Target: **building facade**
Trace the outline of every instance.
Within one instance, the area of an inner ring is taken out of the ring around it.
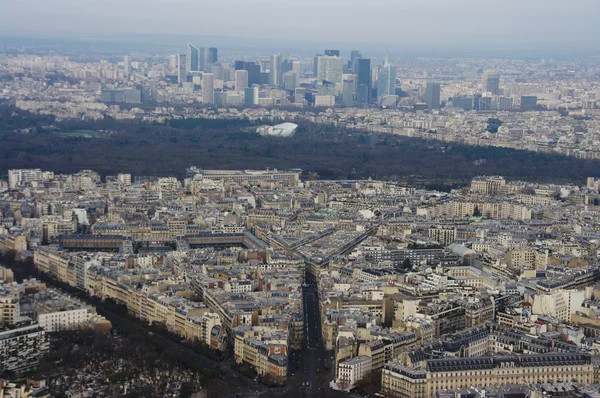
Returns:
[[[49,349],[49,340],[47,335],[43,328],[39,325],[32,325],[11,330],[0,332],[0,369],[9,370],[18,373],[25,372],[34,369],[39,363],[39,361]]]
[[[595,383],[595,373],[591,355],[580,353],[549,353],[536,355],[461,358],[449,358],[429,360],[421,367],[407,367],[398,362],[387,363],[382,372],[382,392],[388,396],[400,398],[429,398],[434,396],[438,390],[452,390],[469,388],[477,386],[484,387],[493,385],[516,384],[551,383],[565,382],[590,383]]]

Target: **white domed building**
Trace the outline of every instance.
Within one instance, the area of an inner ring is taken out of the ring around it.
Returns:
[[[287,122],[273,126],[261,126],[257,128],[257,133],[263,136],[290,137],[292,137],[295,133],[299,125],[292,123]]]

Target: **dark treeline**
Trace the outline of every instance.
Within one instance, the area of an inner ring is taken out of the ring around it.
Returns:
[[[54,122],[47,117],[40,117],[12,110],[10,114],[6,112],[0,118],[0,175],[5,174],[8,169],[37,167],[61,173],[69,173],[91,168],[105,175],[128,172],[135,175],[184,176],[184,168],[194,165],[205,168],[220,168],[227,169],[300,168],[326,179],[345,178],[411,179],[418,182],[427,181],[434,185],[463,185],[476,175],[503,175],[511,179],[584,183],[585,178],[598,173],[600,162],[581,160],[562,156],[492,147],[477,147],[458,144],[381,134],[374,139],[365,139],[366,134],[341,128],[302,122],[295,136],[291,138],[262,137],[250,132],[255,123],[233,120],[175,120],[163,125],[116,121],[111,119],[98,122],[74,121]],[[69,137],[58,135],[55,131],[106,130],[111,134],[100,134],[99,138]],[[25,134],[18,131],[27,127],[31,131]]]

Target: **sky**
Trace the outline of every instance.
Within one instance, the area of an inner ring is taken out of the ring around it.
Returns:
[[[600,0],[0,0],[0,33],[33,37],[48,35],[86,36],[131,33],[179,34],[203,36],[220,36],[303,41],[360,42],[454,45],[472,44],[506,46],[528,44],[567,46],[598,46],[600,34]]]

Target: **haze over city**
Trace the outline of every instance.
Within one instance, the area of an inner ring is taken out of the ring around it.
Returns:
[[[4,34],[47,37],[95,38],[116,37],[126,41],[125,34],[172,34],[198,36],[237,37],[244,39],[264,39],[356,43],[383,43],[394,46],[429,44],[463,47],[481,46],[517,49],[534,45],[599,49],[596,38],[600,33],[597,17],[600,13],[600,3],[594,0],[575,0],[567,2],[560,0],[510,0],[487,2],[472,0],[449,1],[443,0],[403,1],[386,0],[358,1],[329,0],[317,1],[260,0],[250,1],[234,0],[208,1],[174,0],[167,3],[160,0],[121,0],[87,1],[61,0],[24,2],[5,0],[2,5],[1,28]]]

